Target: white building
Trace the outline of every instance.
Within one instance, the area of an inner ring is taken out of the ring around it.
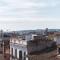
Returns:
[[[27,41],[35,39],[33,37],[38,35],[30,34],[32,35],[27,35],[25,36],[25,40],[21,37],[11,37],[10,40],[10,55],[14,57],[14,59],[24,60],[28,60],[27,54],[28,56],[27,45]],[[12,59],[11,58],[11,60],[12,60]]]
[[[25,40],[27,41],[34,40],[34,36],[37,36],[37,34],[27,34],[29,35],[25,35]]]
[[[25,41],[20,38],[15,37],[14,39],[14,37],[10,39],[10,54],[14,57],[21,60],[26,59],[28,58],[26,57],[25,59],[25,57],[27,54],[27,47],[26,49],[27,44],[26,41]]]

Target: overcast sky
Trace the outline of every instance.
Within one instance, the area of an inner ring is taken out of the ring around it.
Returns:
[[[0,0],[0,29],[2,29],[6,31],[7,30],[11,31],[14,30],[21,30],[34,29],[47,28],[47,27],[50,28],[60,28],[60,0]]]

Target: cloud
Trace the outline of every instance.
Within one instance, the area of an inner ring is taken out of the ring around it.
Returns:
[[[18,29],[22,29],[26,28],[27,29],[28,28],[29,30],[28,26],[29,27],[32,29],[33,27],[33,29],[41,27],[41,28],[44,27],[49,26],[49,28],[51,24],[51,28],[53,24],[55,26],[55,24],[57,25],[56,26],[57,26],[58,23],[59,21],[60,20],[59,15],[59,11],[60,11],[59,7],[60,1],[58,0],[0,0],[0,27],[3,29],[8,29],[6,28],[13,30]],[[53,22],[57,22],[57,23],[57,24],[56,23],[53,23],[52,24],[52,20]],[[55,16],[57,17],[52,17]],[[20,27],[22,28],[19,28]]]
[[[4,16],[8,16],[13,17],[11,16],[16,17],[21,17],[19,18],[23,17],[27,17],[31,16],[29,17],[33,16],[31,17],[35,16],[34,17],[39,15],[40,12],[40,14],[41,15],[40,11],[41,13],[42,9],[44,11],[42,8],[46,9],[46,8],[50,7],[54,7],[58,5],[59,1],[57,2],[53,0],[54,1],[50,0],[52,1],[46,0],[41,1],[43,0],[34,0],[36,1],[32,0],[34,1],[30,0],[32,1],[28,0],[1,0],[2,4],[1,2],[0,9],[0,17],[1,15]],[[47,3],[47,1],[48,1],[48,2]]]
[[[53,18],[55,20],[51,21],[46,18],[41,18],[41,20],[24,20],[26,19],[19,21],[21,20],[15,21],[9,21],[8,23],[8,21],[0,23],[0,28],[6,30],[10,31],[15,30],[25,30],[26,28],[26,30],[30,29],[34,29],[47,28],[45,27],[52,28],[59,28],[60,24],[59,22],[60,22],[59,20],[57,21]],[[51,18],[50,17],[50,19],[51,19]],[[57,18],[56,17],[56,19],[57,19]],[[4,26],[4,27],[3,28],[3,26]]]

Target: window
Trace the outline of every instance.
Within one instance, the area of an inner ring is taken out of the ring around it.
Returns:
[[[13,48],[11,48],[11,53],[13,58]]]
[[[24,52],[24,60],[26,60],[26,52]]]
[[[19,60],[22,60],[22,51],[19,51]]]
[[[17,49],[15,49],[15,58],[17,58]]]

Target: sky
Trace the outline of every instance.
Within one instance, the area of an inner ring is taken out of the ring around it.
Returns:
[[[24,30],[39,29],[43,28],[42,29],[48,28],[52,28],[57,29],[55,28],[60,28],[60,0],[0,0],[0,29],[4,29],[2,30],[6,31],[8,30],[9,31]]]

